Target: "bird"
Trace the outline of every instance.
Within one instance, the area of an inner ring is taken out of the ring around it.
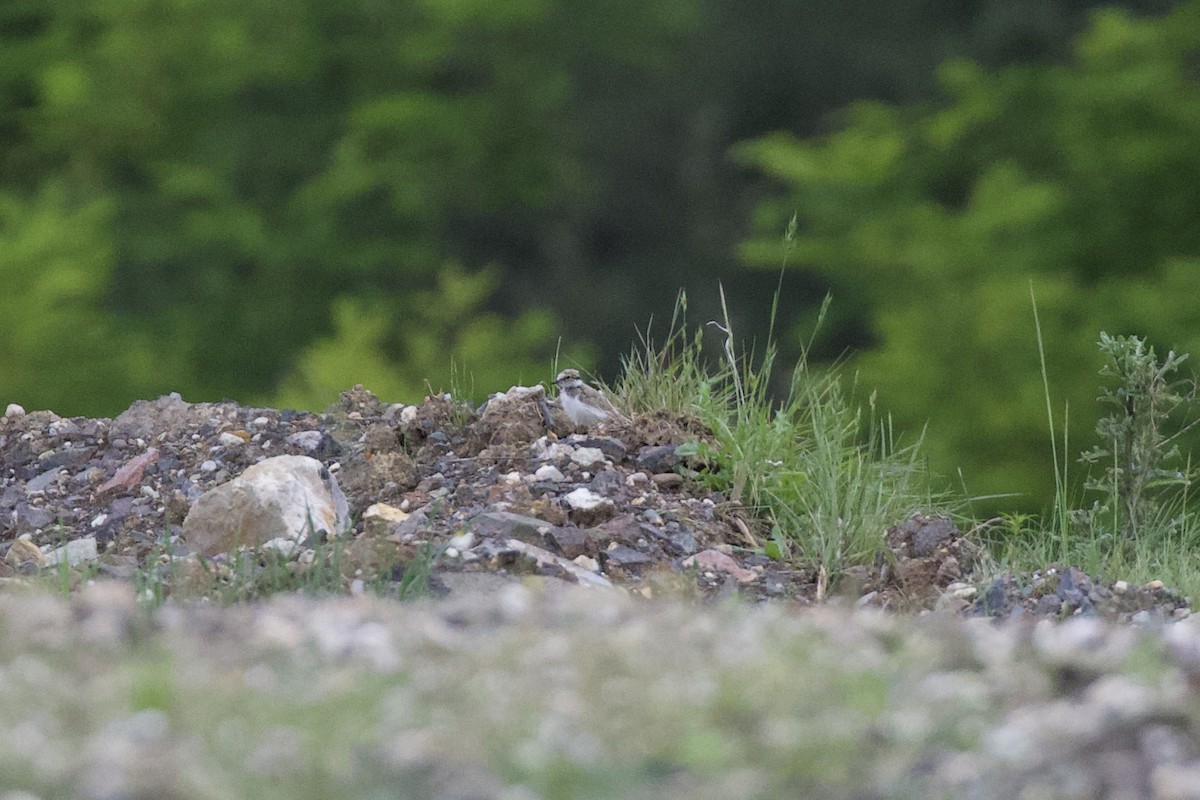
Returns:
[[[581,379],[577,369],[563,369],[556,378],[555,382],[559,389],[559,400],[564,411],[576,426],[589,426],[608,420],[625,421],[625,417],[619,412],[602,392],[590,386]]]

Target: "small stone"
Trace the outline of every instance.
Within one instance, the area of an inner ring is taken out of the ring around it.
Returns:
[[[574,559],[585,554],[589,549],[591,542],[591,538],[585,530],[575,527],[552,528],[545,537],[568,559]]]
[[[571,562],[584,569],[593,572],[599,572],[600,566],[596,559],[585,555],[580,555],[573,559]]]
[[[560,557],[542,548],[514,539],[504,543],[507,548],[532,560],[538,569],[553,572],[562,571],[575,578],[580,585],[611,587],[611,582],[606,578],[590,570],[584,569],[573,562]]]
[[[646,472],[638,471],[627,476],[625,480],[626,485],[632,488],[638,486],[643,485],[649,482],[650,478]]]
[[[264,428],[269,425],[270,421],[267,417],[263,416],[259,416],[254,419],[251,424],[257,428]]]
[[[550,523],[542,519],[508,512],[493,511],[480,513],[465,524],[468,529],[475,532],[478,536],[529,541],[539,541],[555,527]]]
[[[617,511],[614,503],[590,490],[581,487],[565,495],[563,499],[571,510],[571,517],[578,525],[587,526],[598,524],[612,517]]]
[[[30,538],[24,536],[13,541],[9,548],[4,560],[10,566],[17,568],[27,565],[38,567],[45,566],[47,562],[46,557],[41,550]]]
[[[91,536],[80,539],[71,541],[45,554],[45,563],[52,566],[64,562],[73,567],[88,562],[98,560],[98,553],[97,540]]]
[[[20,405],[16,403],[11,403],[7,405],[4,417],[12,419],[23,417],[26,413],[25,409]]]
[[[285,441],[290,445],[298,447],[306,452],[315,452],[320,446],[322,441],[323,435],[320,431],[314,430],[308,430],[295,433],[287,437]]]
[[[604,498],[586,488],[578,488],[564,496],[564,500],[572,509],[585,511],[593,509],[605,502]]]
[[[394,506],[384,503],[374,503],[365,510],[361,516],[362,528],[363,533],[369,536],[389,536],[394,535],[401,525],[411,518],[411,514]]]
[[[1115,594],[1122,595],[1126,594],[1128,592],[1129,586],[1128,582],[1124,580],[1118,580],[1112,585],[1112,590]]]
[[[962,571],[959,563],[955,557],[949,555],[939,566],[936,573],[936,578],[939,583],[947,583],[956,580],[962,576]]]
[[[934,610],[939,613],[954,615],[960,615],[966,608],[970,606],[970,602],[967,599],[951,594],[946,593],[939,596],[934,606]]]
[[[605,551],[602,555],[607,567],[615,566],[622,567],[638,566],[647,564],[653,561],[650,555],[625,545],[617,545]]]
[[[627,453],[626,447],[620,440],[610,437],[595,436],[584,439],[581,443],[582,446],[599,448],[606,456],[615,462],[619,462],[624,459]]]
[[[1139,626],[1146,626],[1151,624],[1155,621],[1153,616],[1147,609],[1141,609],[1130,617],[1130,623]]]
[[[54,483],[62,472],[58,467],[54,468],[41,473],[26,483],[25,488],[26,495],[31,495],[36,493],[45,491],[50,485]]]
[[[599,448],[591,447],[580,447],[573,450],[570,457],[571,462],[586,470],[591,470],[599,467],[603,465],[605,459],[604,454]]]
[[[110,480],[97,489],[98,493],[104,493],[112,491],[123,492],[128,492],[141,483],[146,466],[156,462],[159,457],[159,450],[155,448],[149,448],[120,467]]]
[[[55,522],[57,515],[54,510],[48,508],[27,506],[22,502],[12,513],[17,524],[17,529],[22,532],[28,532],[33,530],[46,528]]]
[[[562,472],[552,465],[547,464],[538,468],[534,474],[534,478],[541,481],[561,482],[567,480]]]
[[[450,538],[447,543],[449,547],[461,551],[469,550],[474,546],[476,539],[475,532],[468,531],[464,533]]]
[[[950,519],[943,517],[933,517],[927,519],[922,517],[920,526],[913,536],[913,555],[920,558],[932,555],[938,546],[960,532]]]
[[[1154,580],[1147,582],[1144,586],[1145,589],[1152,591],[1160,590],[1164,588],[1164,582],[1161,580]]]
[[[234,433],[228,432],[223,432],[218,437],[218,443],[223,446],[228,447],[235,447],[244,445],[246,440]]]
[[[653,446],[645,447],[640,450],[635,461],[637,468],[653,473],[663,473],[670,472],[679,462],[679,458],[675,455],[676,445]]]
[[[652,476],[651,480],[661,489],[666,489],[677,488],[683,484],[684,480],[683,476],[677,473],[660,473]]]
[[[689,557],[683,562],[684,566],[697,566],[706,570],[717,570],[731,575],[740,583],[751,583],[759,577],[758,573],[741,567],[732,557],[715,549],[708,549]]]
[[[662,517],[655,509],[645,509],[640,516],[644,522],[654,525],[662,525]]]

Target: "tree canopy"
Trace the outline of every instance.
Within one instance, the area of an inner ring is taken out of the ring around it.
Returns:
[[[866,344],[856,362],[863,384],[879,388],[880,400],[911,431],[927,421],[934,464],[950,475],[960,466],[968,489],[978,493],[1014,491],[1045,500],[1053,490],[1049,435],[1031,297],[1037,297],[1055,415],[1068,403],[1074,452],[1084,448],[1096,418],[1099,332],[1144,334],[1163,349],[1200,352],[1200,228],[1196,224],[1200,190],[1200,87],[1194,70],[1200,47],[1200,4],[1191,1],[1162,19],[1141,19],[1115,8],[1098,12],[1066,65],[1018,65],[990,70],[964,59],[947,62],[939,71],[944,101],[902,108],[874,102],[852,106],[840,131],[805,140],[780,132],[741,147],[740,158],[774,176],[788,191],[758,208],[763,239],[748,242],[742,252],[752,264],[778,265],[778,233],[793,212],[800,218],[793,263],[825,277],[837,299],[850,303]]]

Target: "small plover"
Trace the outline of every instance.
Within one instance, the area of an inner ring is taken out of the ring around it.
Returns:
[[[625,417],[619,412],[602,392],[586,384],[580,377],[578,370],[566,369],[559,373],[555,381],[559,389],[559,399],[564,411],[575,425],[588,426],[607,420],[625,421]]]

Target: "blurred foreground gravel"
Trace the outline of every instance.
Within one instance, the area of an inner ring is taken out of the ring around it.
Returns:
[[[617,592],[576,588],[537,591],[511,584],[493,594],[407,604],[368,599],[281,598],[260,606],[137,608],[126,585],[100,584],[69,600],[34,594],[0,595],[0,798],[637,798],[1200,798],[1197,689],[1200,685],[1200,623],[1188,620],[1153,629],[1110,626],[1096,619],[1007,624],[932,615],[917,619],[873,612],[736,604],[699,608],[681,603],[633,601]]]

